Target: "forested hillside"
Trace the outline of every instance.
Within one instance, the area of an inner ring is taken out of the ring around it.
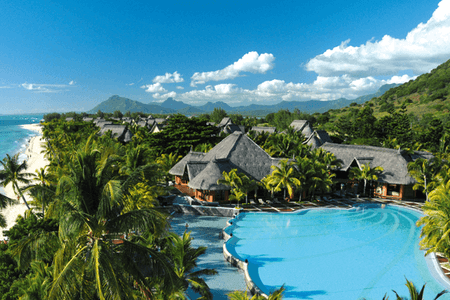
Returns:
[[[450,130],[450,118],[449,114],[450,106],[450,60],[430,72],[422,75],[398,87],[392,88],[379,97],[375,97],[363,104],[353,103],[349,106],[338,110],[331,110],[320,115],[316,115],[316,127],[325,129],[334,136],[335,140],[340,142],[382,146],[394,148],[396,147],[427,150],[432,151],[438,151],[440,147],[447,147]]]

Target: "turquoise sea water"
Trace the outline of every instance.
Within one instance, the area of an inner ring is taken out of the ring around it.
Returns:
[[[248,259],[250,276],[263,292],[267,293],[284,285],[286,290],[284,299],[306,299],[325,300],[354,299],[381,300],[386,292],[390,298],[396,298],[392,290],[397,291],[400,296],[408,296],[405,277],[419,288],[426,282],[425,299],[432,299],[445,288],[436,281],[430,273],[423,253],[418,246],[420,231],[415,225],[421,214],[415,211],[392,206],[381,207],[377,204],[349,210],[339,209],[329,209],[307,210],[296,213],[281,213],[277,214],[249,213],[241,214],[226,231],[233,233],[233,237],[227,242],[227,249],[233,255],[242,260]],[[450,299],[450,295],[445,295],[439,299]]]
[[[20,125],[29,124],[39,123],[42,119],[44,115],[0,115],[0,159],[2,159],[8,154],[12,156],[17,153],[23,153],[26,149],[27,143],[31,137],[38,135],[36,132],[27,130],[20,127]],[[20,160],[26,159],[26,155],[22,154],[20,156]]]

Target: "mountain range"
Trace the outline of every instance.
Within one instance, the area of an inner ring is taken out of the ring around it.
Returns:
[[[317,100],[301,101],[282,101],[273,105],[261,105],[253,104],[245,106],[232,107],[225,103],[220,101],[214,102],[208,102],[201,106],[194,106],[169,98],[163,102],[158,104],[152,103],[147,104],[137,101],[115,95],[104,101],[87,112],[90,113],[97,113],[98,110],[108,113],[112,113],[115,111],[121,111],[122,113],[131,112],[138,112],[156,114],[171,114],[180,113],[186,115],[192,115],[212,112],[216,108],[224,109],[229,114],[236,114],[262,116],[282,110],[293,110],[297,109],[305,113],[313,113],[317,112],[322,113],[332,109],[338,109],[349,105],[354,102],[360,104],[366,102],[374,97],[378,97],[382,95],[391,88],[399,86],[397,84],[388,84],[382,86],[376,93],[359,97],[352,100],[341,98],[336,100],[324,101]]]

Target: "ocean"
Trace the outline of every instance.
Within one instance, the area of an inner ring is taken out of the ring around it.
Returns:
[[[19,156],[20,161],[21,161],[27,158],[24,152],[26,151],[27,144],[31,137],[38,135],[37,132],[24,129],[19,125],[32,124],[39,123],[43,118],[43,114],[34,114],[32,115],[0,115],[0,159],[3,159],[8,154],[11,156],[20,153]],[[1,187],[0,192],[5,193]]]

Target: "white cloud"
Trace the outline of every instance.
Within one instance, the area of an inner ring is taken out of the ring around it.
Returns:
[[[166,75],[160,75],[155,77],[153,80],[154,83],[179,83],[184,81],[184,80],[181,76],[176,70],[173,74],[167,73],[164,74]]]
[[[69,85],[74,85],[76,82],[73,80],[69,82]]]
[[[174,98],[175,96],[176,98],[177,93],[175,92],[168,92],[170,93],[163,94],[161,95],[160,93],[156,93],[151,96],[156,99],[165,100],[170,97]]]
[[[346,40],[339,45],[311,59],[306,65],[307,71],[313,71],[322,76],[330,76],[344,74],[348,74],[355,77],[363,77],[379,75],[394,75],[403,70],[411,70],[416,74],[420,74],[428,72],[439,64],[448,59],[450,55],[450,0],[442,0],[430,19],[426,24],[420,23],[417,27],[410,31],[404,39],[399,39],[386,35],[379,41],[369,41],[359,47],[349,46],[350,40]]]
[[[181,94],[177,95],[177,99],[192,104],[203,104],[208,101],[223,101],[230,104],[243,105],[247,105],[253,103],[275,103],[282,100],[291,101],[322,100],[322,101],[335,100],[340,98],[353,99],[365,95],[374,93],[383,85],[393,83],[404,83],[414,78],[407,75],[399,76],[394,76],[386,80],[382,80],[369,76],[362,78],[351,77],[347,75],[329,77],[319,76],[314,82],[309,84],[303,83],[295,83],[277,79],[263,82],[257,86],[255,90],[242,89],[233,84],[206,85],[203,90],[194,90]]]
[[[140,87],[147,90],[144,91],[151,93],[164,93],[168,91],[163,87],[162,87],[161,83],[158,82],[158,83],[148,85],[144,85]]]
[[[261,73],[265,73],[270,70],[275,66],[273,62],[275,58],[272,54],[265,53],[260,55],[255,51],[246,54],[240,59],[232,64],[221,70],[206,72],[195,72],[191,78],[191,86],[195,87],[198,84],[203,84],[209,81],[218,81],[230,79],[233,79],[239,76],[241,72]]]
[[[133,83],[135,82],[131,83],[125,85],[132,86],[142,81],[143,79],[142,77],[140,80],[135,83]]]
[[[20,86],[30,91],[44,93],[55,93],[65,91],[69,91],[66,89],[72,85],[68,84],[34,84],[24,83],[20,85]]]
[[[177,86],[176,88],[180,90],[183,90],[185,88],[181,86]]]

